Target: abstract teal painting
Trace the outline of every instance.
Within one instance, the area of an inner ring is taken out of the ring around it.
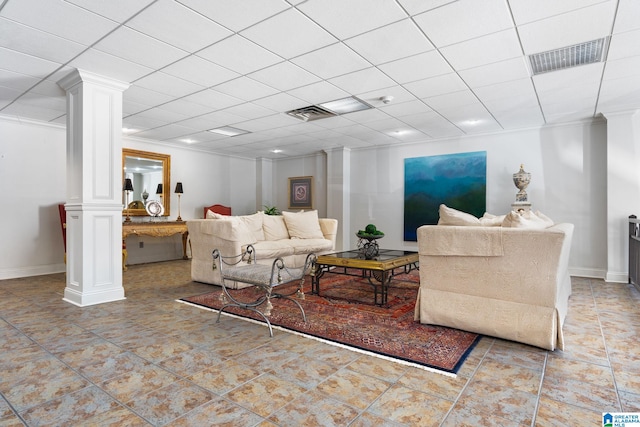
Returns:
[[[417,241],[417,228],[426,224],[437,224],[439,217],[439,205],[443,204],[479,217],[483,215],[486,209],[486,151],[411,158],[405,159],[404,164],[405,179],[404,206],[404,241]]]

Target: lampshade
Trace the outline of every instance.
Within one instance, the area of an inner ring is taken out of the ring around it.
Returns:
[[[181,182],[177,182],[175,189],[175,193],[183,194],[183,187]]]
[[[134,189],[132,184],[132,180],[130,178],[126,178],[124,183],[123,190],[124,191],[133,191]]]
[[[163,184],[161,183],[157,185],[156,195],[157,194],[163,194]]]

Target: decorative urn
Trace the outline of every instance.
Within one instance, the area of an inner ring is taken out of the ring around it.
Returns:
[[[528,202],[528,196],[525,191],[531,180],[531,173],[524,171],[522,163],[518,172],[513,174],[513,181],[515,185],[520,191],[516,194],[516,202]]]

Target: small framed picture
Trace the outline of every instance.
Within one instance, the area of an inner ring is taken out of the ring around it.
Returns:
[[[293,177],[289,178],[289,209],[312,209],[313,191],[312,184],[313,180],[313,176],[306,176],[304,177]]]

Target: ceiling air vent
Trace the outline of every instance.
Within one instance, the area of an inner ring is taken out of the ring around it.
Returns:
[[[292,110],[285,113],[304,121],[312,121],[325,118],[336,116],[336,114],[315,105]]]
[[[589,64],[603,61],[606,55],[609,37],[603,38],[562,48],[545,52],[534,54],[529,56],[532,69],[534,75],[575,67],[581,65]]]

